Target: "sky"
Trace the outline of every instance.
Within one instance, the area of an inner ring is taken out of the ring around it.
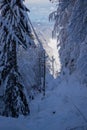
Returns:
[[[25,0],[28,4],[28,2],[31,3],[45,3],[49,1],[50,0]]]
[[[34,22],[40,23],[49,24],[49,15],[53,10],[54,12],[54,5],[48,0],[25,0],[26,2],[26,6],[30,9],[30,13],[29,13],[31,21]]]

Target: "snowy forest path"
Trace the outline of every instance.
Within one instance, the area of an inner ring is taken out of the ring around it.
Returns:
[[[59,82],[55,80],[55,84],[54,85],[54,81],[51,81],[46,92],[46,96],[44,98],[42,95],[38,95],[30,104],[31,112],[30,116],[26,117],[20,117],[19,119],[15,120],[11,118],[7,119],[4,124],[2,128],[2,125],[0,121],[0,129],[5,128],[5,126],[8,128],[15,128],[15,130],[23,130],[49,130],[47,129],[54,130],[86,130],[87,128],[87,124],[86,120],[87,116],[87,101],[86,103],[87,97],[87,88],[81,88],[80,84],[76,82],[71,81],[69,82],[61,80],[63,81],[60,84]],[[5,119],[0,117],[0,120],[4,120]],[[51,86],[51,90],[50,88]],[[5,130],[7,130],[6,128]],[[10,122],[12,123],[9,123]],[[18,127],[15,127],[16,126]]]
[[[48,129],[53,130],[54,127],[54,130],[72,130],[72,128],[77,128],[82,127],[82,129],[81,130],[87,126],[87,120],[86,122],[87,115],[84,113],[87,113],[87,109],[86,109],[87,104],[86,99],[87,90],[85,87],[84,89],[80,87],[78,83],[71,83],[73,84],[68,83],[65,81],[62,82],[64,83],[61,83],[58,85],[57,84],[58,82],[55,84],[51,82],[52,87],[53,86],[55,87],[54,89],[50,90],[47,91],[46,94],[45,98],[39,99],[37,101],[33,101],[31,105],[32,106],[32,110],[31,117],[30,122],[32,122],[31,120],[32,120],[37,123],[38,129],[39,130],[44,130],[43,127],[44,125],[45,127],[45,129],[48,130]],[[55,86],[53,85],[57,85],[57,86]],[[33,125],[31,123],[29,124]],[[85,103],[84,101],[85,99]],[[78,130],[80,130],[79,128]]]

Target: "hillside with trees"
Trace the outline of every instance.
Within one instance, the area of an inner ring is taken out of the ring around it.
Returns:
[[[33,1],[19,0],[0,0],[0,130],[10,130],[8,129],[17,130],[87,130],[87,67],[87,40],[87,4],[87,0],[59,0],[39,1],[40,0]],[[49,23],[47,20],[48,17]]]

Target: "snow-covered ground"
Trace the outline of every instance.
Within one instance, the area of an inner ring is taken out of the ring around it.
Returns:
[[[64,79],[61,83],[56,80],[50,81],[48,85],[51,89],[48,89],[46,93],[46,96],[44,97],[41,95],[37,96],[35,100],[33,100],[30,104],[31,112],[30,116],[26,117],[21,117],[17,119],[8,118],[2,117],[0,117],[0,130],[71,130],[86,130],[87,128],[87,88],[83,87],[77,82],[75,78],[71,77],[68,82],[65,80]]]
[[[31,112],[29,116],[25,117],[21,116],[17,119],[11,118],[0,117],[0,130],[87,130],[87,89],[86,87],[81,85],[77,80],[77,79],[74,74],[73,76],[67,77],[66,76],[61,78],[61,77],[55,79],[52,77],[48,76],[46,80],[47,80],[46,96],[44,98],[42,94],[36,96],[34,100],[30,102],[30,106]],[[54,69],[54,70],[51,68],[51,70],[55,71],[60,71],[61,67],[59,60],[57,46],[56,41],[55,39],[51,39],[51,33],[52,27],[50,27],[50,25],[54,26],[53,25],[49,23],[47,19],[49,11],[53,10],[53,7],[48,6],[50,10],[48,10],[47,5],[45,8],[40,6],[41,5],[35,5],[35,7],[33,6],[31,10],[34,11],[31,15],[36,17],[31,17],[31,19],[35,28],[40,39],[43,43],[43,47],[45,50],[49,58],[48,58],[50,66],[55,68]],[[32,52],[22,52],[21,55],[20,59],[20,63],[23,62],[21,69],[22,72],[25,79],[23,80],[26,82],[26,86],[30,85],[35,82],[33,73],[31,69],[32,63],[34,59],[32,61]],[[52,62],[52,57],[55,58],[55,62],[53,65]],[[45,13],[46,15],[44,18],[43,15],[41,15]],[[31,54],[31,58],[27,56]],[[21,57],[23,58],[25,59],[21,60]],[[37,8],[39,9],[37,12]],[[27,71],[27,76],[26,74]]]

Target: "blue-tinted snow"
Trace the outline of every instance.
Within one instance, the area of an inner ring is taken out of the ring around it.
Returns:
[[[51,80],[50,81],[48,85],[53,89],[47,90],[46,95],[44,98],[40,98],[43,97],[40,95],[34,100],[30,103],[31,111],[31,112],[30,116],[26,117],[21,116],[20,118],[16,119],[1,117],[0,118],[0,130],[87,130],[87,88],[85,87],[81,87],[81,86],[78,81],[77,83],[75,76],[74,78],[73,76],[69,78],[68,82],[65,80],[61,80],[63,81],[59,84],[57,80]]]

